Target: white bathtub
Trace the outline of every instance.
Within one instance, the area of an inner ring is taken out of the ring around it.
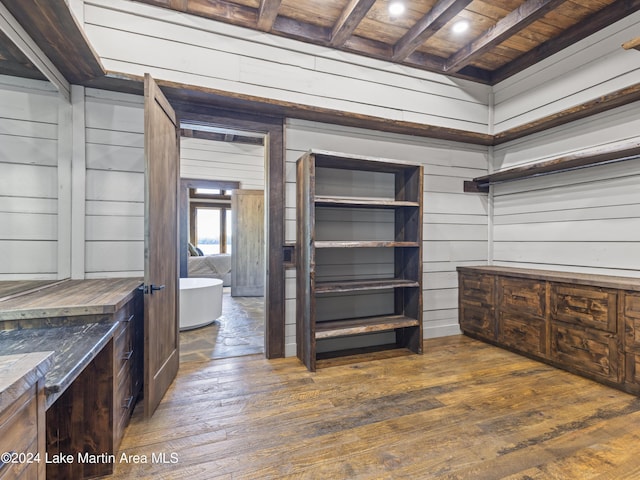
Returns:
[[[218,279],[191,277],[189,278],[180,278],[180,330],[188,330],[208,325],[221,316],[222,308],[223,281]]]

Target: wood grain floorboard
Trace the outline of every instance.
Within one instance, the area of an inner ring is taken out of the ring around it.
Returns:
[[[145,420],[138,406],[123,440],[120,454],[147,456],[147,462],[117,462],[114,479],[188,479],[192,480],[253,479],[507,479],[517,480],[560,479],[640,479],[640,399],[608,387],[463,336],[424,341],[424,355],[366,356],[358,361],[340,362],[311,373],[296,359],[265,360],[261,355],[183,363],[177,378],[152,419]],[[176,464],[152,463],[152,454],[175,454]]]

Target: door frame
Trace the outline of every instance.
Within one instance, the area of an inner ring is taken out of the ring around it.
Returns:
[[[266,260],[265,299],[265,355],[268,359],[285,357],[285,265],[284,258],[285,236],[285,163],[284,140],[284,118],[264,116],[224,110],[210,106],[171,102],[181,121],[190,124],[252,132],[264,135],[265,141],[265,208],[266,212],[265,237],[267,255]]]

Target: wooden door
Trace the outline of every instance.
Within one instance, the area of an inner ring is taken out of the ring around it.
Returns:
[[[231,296],[264,296],[265,265],[264,206],[264,190],[234,190],[232,196],[232,245]]]
[[[177,373],[179,362],[179,324],[178,227],[179,159],[179,125],[175,112],[151,77],[145,73],[144,92],[145,96],[145,208],[144,339],[144,402],[145,416],[151,416]]]

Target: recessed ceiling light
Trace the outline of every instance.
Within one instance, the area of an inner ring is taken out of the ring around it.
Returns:
[[[469,27],[469,22],[465,20],[462,20],[455,23],[452,28],[453,32],[459,34],[465,32]]]
[[[405,7],[403,3],[398,1],[396,1],[389,4],[389,12],[392,16],[396,16],[400,15],[405,12]]]

